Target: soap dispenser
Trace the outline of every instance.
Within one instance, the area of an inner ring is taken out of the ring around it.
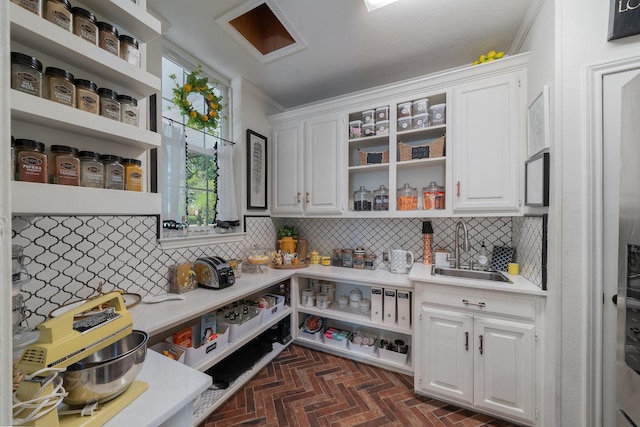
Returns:
[[[488,252],[484,242],[484,240],[478,253],[478,265],[479,269],[483,270],[487,268],[489,263],[489,261]]]

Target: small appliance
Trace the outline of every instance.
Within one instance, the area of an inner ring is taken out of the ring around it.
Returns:
[[[235,283],[235,276],[233,270],[226,260],[218,256],[211,257],[199,258],[194,262],[194,267],[198,284],[198,286],[208,289],[222,289],[230,286]]]

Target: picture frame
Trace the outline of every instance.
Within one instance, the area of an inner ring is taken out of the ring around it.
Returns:
[[[640,34],[640,10],[637,3],[633,3],[616,0],[609,0],[610,4],[609,25],[607,39],[607,41],[611,41],[635,35]]]
[[[534,206],[545,207],[549,206],[549,182],[550,156],[549,152],[542,152],[533,157],[525,162],[525,206]]]
[[[267,209],[267,138],[247,128],[246,138],[247,136],[247,209]]]
[[[550,134],[549,111],[549,86],[545,85],[540,93],[528,107],[528,156],[529,158],[550,147]]]

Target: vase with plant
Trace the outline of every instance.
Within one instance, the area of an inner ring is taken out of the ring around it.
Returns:
[[[298,231],[295,227],[286,225],[280,227],[277,234],[278,236],[278,242],[280,250],[285,253],[294,253],[296,247],[298,236]]]

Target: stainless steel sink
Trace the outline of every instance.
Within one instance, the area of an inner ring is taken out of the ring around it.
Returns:
[[[432,270],[432,275],[446,276],[463,278],[476,279],[510,283],[514,283],[498,271],[487,271],[471,270],[448,268],[434,267]]]

